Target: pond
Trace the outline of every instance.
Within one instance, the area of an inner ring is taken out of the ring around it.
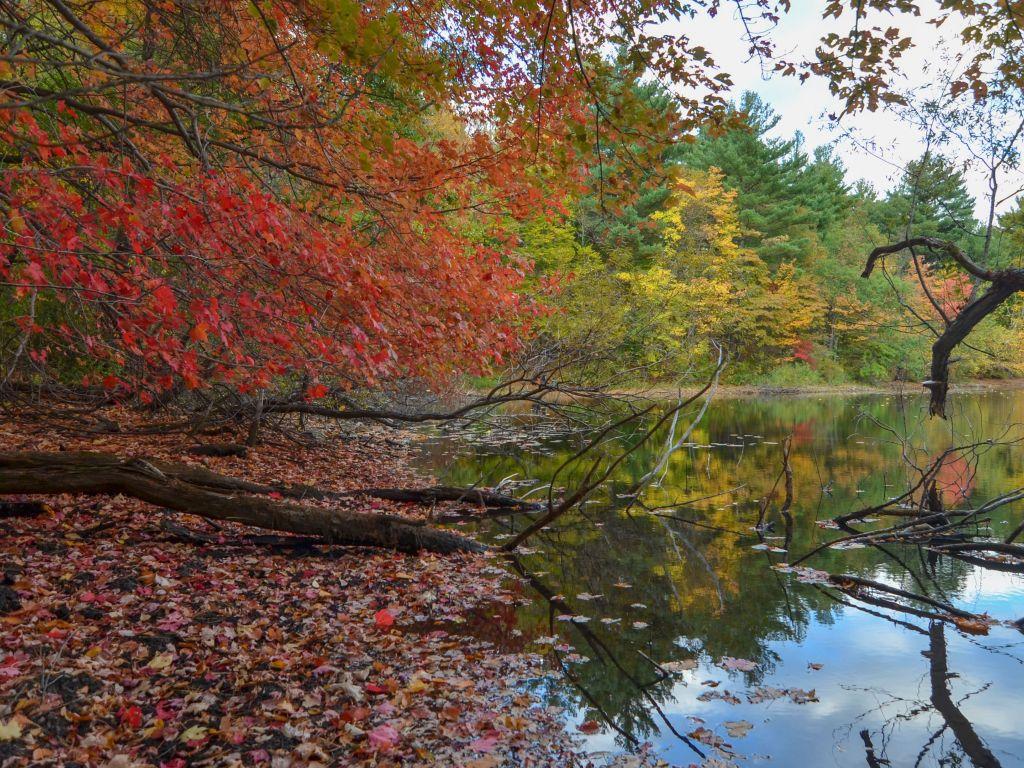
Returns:
[[[1009,566],[975,561],[904,543],[824,550],[802,564],[821,572],[852,576],[936,600],[935,606],[873,590],[851,589],[778,567],[846,534],[827,523],[833,517],[886,501],[905,491],[917,476],[908,462],[924,467],[950,445],[983,444],[950,454],[937,466],[936,489],[946,509],[969,509],[1024,484],[1024,449],[1016,420],[1024,411],[1024,390],[953,396],[950,421],[928,419],[926,399],[915,395],[781,397],[717,400],[638,505],[628,491],[656,464],[665,446],[661,435],[630,455],[609,482],[585,504],[534,537],[516,563],[523,604],[491,611],[480,631],[504,647],[543,653],[556,674],[536,680],[537,694],[562,708],[596,757],[645,744],[673,765],[878,766],[1024,766],[1024,731],[1019,727],[1024,698],[1024,635],[1014,622],[1024,616],[1024,578]],[[422,465],[452,484],[505,485],[522,493],[550,479],[556,467],[582,443],[555,421],[520,416],[500,424],[431,437],[423,443]],[[999,507],[971,528],[971,534],[1002,540],[1022,521],[1024,502]],[[500,543],[525,524],[521,517],[488,520],[481,537]],[[790,526],[780,512],[784,501],[783,446],[789,440],[793,484]],[[950,614],[945,606],[996,620],[988,626]],[[901,520],[889,517],[857,528],[892,526]],[[558,479],[570,488],[579,472]]]

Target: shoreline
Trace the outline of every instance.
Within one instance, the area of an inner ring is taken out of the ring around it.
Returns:
[[[862,384],[812,385],[778,386],[772,385],[718,385],[714,399],[748,399],[772,396],[792,397],[882,395],[927,396],[927,391],[917,382],[892,382],[885,384],[872,385]],[[700,391],[702,385],[684,385],[679,387],[658,384],[648,387],[631,387],[611,389],[608,394],[624,396],[635,396],[656,399],[671,399],[681,395],[688,396]],[[967,393],[983,393],[1024,389],[1024,379],[981,379],[951,383],[950,394]]]

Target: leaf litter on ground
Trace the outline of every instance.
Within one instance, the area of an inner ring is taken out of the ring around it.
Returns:
[[[165,514],[131,498],[46,497],[53,512],[40,518],[8,520],[0,551],[5,579],[18,598],[0,616],[0,761],[5,766],[105,765],[114,768],[184,768],[188,766],[369,766],[454,765],[491,768],[524,764],[559,767],[579,762],[577,740],[565,730],[563,712],[526,694],[522,681],[540,674],[540,658],[525,651],[533,641],[511,629],[520,595],[508,592],[506,572],[485,555],[411,555],[313,544],[262,546],[243,537],[261,531],[230,523],[213,526],[174,515],[178,527],[204,534],[193,541],[160,526]],[[251,448],[247,457],[204,457],[201,463],[212,470],[260,482],[302,482],[342,491],[351,487],[413,484],[401,446],[369,430],[306,451],[284,441]],[[45,425],[8,421],[0,430],[5,450],[97,450],[195,463],[181,437],[95,433],[58,437]],[[338,504],[417,517],[424,513],[405,504],[357,498]]]

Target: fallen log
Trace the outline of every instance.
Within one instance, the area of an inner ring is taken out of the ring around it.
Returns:
[[[358,496],[365,495],[395,501],[422,504],[431,504],[439,502],[461,502],[491,508],[534,510],[545,506],[537,502],[531,502],[485,489],[443,486],[435,486],[421,489],[389,488],[375,488],[361,489],[342,493],[341,496]]]
[[[484,489],[443,486],[435,486],[423,488],[372,488],[343,491],[332,491],[305,484],[288,484],[284,483],[264,484],[219,474],[203,467],[174,462],[151,460],[151,464],[163,473],[202,487],[222,493],[241,492],[260,495],[278,494],[287,498],[299,500],[338,500],[364,496],[417,504],[433,504],[444,501],[467,503],[492,509],[536,510],[544,505]]]
[[[232,443],[206,443],[189,447],[188,452],[193,455],[200,456],[223,457],[245,457],[248,453],[248,446]]]
[[[214,520],[238,522],[269,530],[316,537],[326,543],[387,548],[405,552],[427,550],[442,553],[485,550],[484,545],[453,532],[413,522],[394,515],[361,513],[339,508],[325,508],[264,497],[248,489],[266,487],[185,465],[136,458],[126,459],[107,453],[66,452],[60,453],[20,452],[0,454],[0,494],[48,494],[127,495],[157,506]]]

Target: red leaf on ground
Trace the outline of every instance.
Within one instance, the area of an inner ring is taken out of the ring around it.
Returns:
[[[377,727],[368,733],[368,740],[371,746],[377,750],[386,751],[394,747],[398,742],[400,738],[399,733],[390,725],[385,724]]]
[[[395,621],[394,616],[386,609],[381,609],[375,613],[374,618],[375,623],[378,628],[384,629],[392,627]]]
[[[119,718],[121,722],[129,726],[130,728],[137,729],[141,727],[143,722],[143,715],[141,709],[137,706],[130,706],[132,707],[122,708],[119,712]]]

